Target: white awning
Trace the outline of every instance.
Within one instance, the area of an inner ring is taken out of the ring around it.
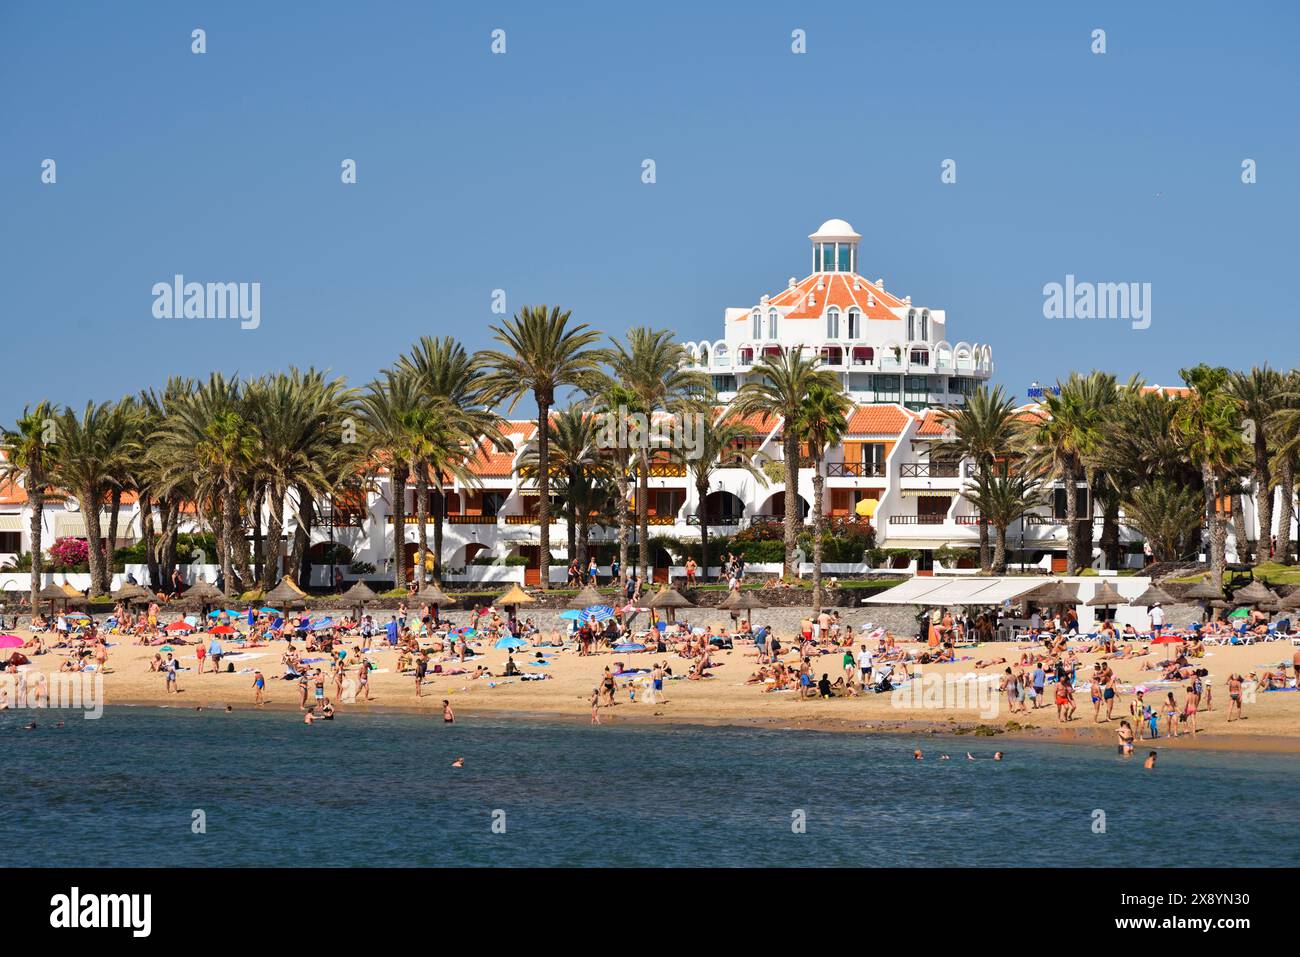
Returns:
[[[23,518],[21,514],[4,514],[0,516],[0,532],[19,532],[23,531]]]
[[[948,578],[917,576],[894,587],[864,600],[869,604],[911,604],[941,606],[964,605],[993,605],[1017,598],[1043,585],[1046,579],[1019,577],[982,577],[968,576]]]
[[[87,538],[87,532],[84,516],[80,514],[63,514],[55,516],[55,537],[61,537]]]

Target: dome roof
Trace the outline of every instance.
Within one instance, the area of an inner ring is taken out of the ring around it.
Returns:
[[[844,240],[857,241],[862,238],[849,223],[841,219],[830,219],[822,224],[817,231],[808,237],[813,241],[823,241]]]

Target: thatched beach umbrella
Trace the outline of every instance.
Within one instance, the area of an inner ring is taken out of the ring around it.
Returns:
[[[1183,598],[1187,600],[1199,600],[1203,601],[1223,598],[1223,587],[1217,587],[1207,580],[1202,580],[1192,586],[1183,593]]]
[[[1036,589],[1029,593],[1029,599],[1043,605],[1075,605],[1079,604],[1078,587],[1058,580],[1054,580]]]
[[[1165,591],[1156,585],[1151,585],[1141,594],[1127,602],[1133,606],[1142,606],[1149,607],[1159,604],[1166,605],[1175,603],[1175,599]]]
[[[350,607],[357,611],[358,620],[364,612],[365,603],[377,599],[377,595],[363,580],[359,579],[341,595],[341,599],[349,603]]]
[[[735,590],[718,607],[725,610],[736,611],[761,609],[767,606],[751,592]]]
[[[666,610],[668,622],[675,622],[675,609],[697,607],[674,588],[666,587],[655,594],[647,605],[653,610]]]
[[[52,583],[40,589],[37,595],[38,601],[45,601],[47,600],[51,602],[51,614],[54,610],[54,602],[59,601],[63,601],[65,610],[70,599],[66,591],[59,585]]]
[[[1097,589],[1095,595],[1084,604],[1089,607],[1110,607],[1127,603],[1123,596],[1119,593],[1112,583],[1106,581]]]
[[[415,597],[436,607],[455,604],[455,600],[445,593],[437,583],[426,583],[417,590]]]
[[[284,576],[276,587],[264,596],[264,600],[270,605],[282,605],[284,609],[284,618],[288,618],[288,610],[291,602],[300,602],[305,599],[306,595],[289,576]]]
[[[572,609],[584,609],[594,605],[607,604],[606,600],[592,585],[587,585],[574,596],[568,603],[568,607]]]
[[[495,603],[507,609],[512,615],[517,611],[517,607],[522,604],[533,604],[537,600],[526,592],[516,583],[505,593],[498,598]]]
[[[149,589],[134,583],[127,582],[111,594],[112,600],[130,604],[136,602],[152,602],[158,600],[157,596]]]
[[[182,594],[179,604],[185,607],[195,609],[205,614],[211,606],[226,603],[226,596],[213,585],[203,580],[199,580],[185,590]]]
[[[1252,581],[1248,586],[1233,592],[1233,600],[1239,604],[1259,605],[1277,602],[1279,597],[1264,584],[1258,581]]]
[[[1289,593],[1280,599],[1278,605],[1279,610],[1285,611],[1296,610],[1300,609],[1300,587],[1296,587]]]

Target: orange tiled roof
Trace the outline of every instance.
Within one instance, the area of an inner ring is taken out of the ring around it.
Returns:
[[[899,435],[911,421],[910,413],[898,406],[891,404],[858,406],[850,416],[848,422],[847,435]]]
[[[947,432],[942,416],[931,411],[927,411],[922,417],[921,423],[916,434],[920,437],[933,437],[942,436]]]
[[[13,482],[0,483],[0,504],[9,505],[21,505],[26,503],[28,499],[25,489],[20,484]]]
[[[789,307],[785,317],[791,319],[818,318],[828,306],[836,306],[844,313],[852,306],[857,306],[867,319],[896,320],[900,318],[891,309],[905,306],[903,301],[856,274],[850,273],[814,273],[795,285],[769,298],[768,306]],[[737,316],[735,321],[748,319],[752,313],[752,308],[749,313]],[[816,288],[819,281],[823,282],[823,289]]]

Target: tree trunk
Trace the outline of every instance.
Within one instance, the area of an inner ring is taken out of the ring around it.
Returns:
[[[701,582],[708,582],[709,556],[709,517],[707,513],[707,491],[708,487],[707,483],[697,485],[696,489],[699,502],[699,518],[701,541],[701,561],[699,571]]]
[[[981,512],[979,516],[978,526],[979,540],[979,558],[981,573],[985,575],[991,574],[992,570],[989,541],[989,525],[986,516]]]
[[[253,580],[251,551],[245,531],[244,510],[245,503],[242,496],[232,492],[231,499],[234,506],[232,515],[233,523],[230,532],[229,544],[239,587],[246,589],[251,587]]]
[[[31,554],[30,595],[30,605],[33,616],[37,613],[39,600],[37,596],[42,586],[41,579],[43,564],[42,544],[43,530],[43,508],[44,492],[43,481],[36,469],[29,469],[27,476],[27,492],[32,505],[29,529]]]
[[[238,535],[239,509],[237,494],[233,483],[228,483],[222,499],[221,511],[222,519],[222,535],[223,543],[221,559],[224,593],[228,596],[233,596],[236,547],[235,540]]]
[[[629,536],[628,532],[629,518],[628,500],[629,486],[626,461],[620,461],[618,465],[618,475],[617,482],[619,498],[618,515],[618,551],[620,572],[618,582],[621,589],[620,595],[625,595],[629,555]]]
[[[160,586],[157,555],[155,551],[157,542],[156,532],[153,519],[153,505],[151,495],[147,492],[141,492],[139,496],[141,535],[147,570],[148,587],[157,590]]]
[[[394,466],[391,473],[393,496],[394,558],[394,588],[405,588],[407,583],[406,574],[405,539],[405,492],[408,476],[408,468],[404,465]]]
[[[821,472],[821,462],[819,457],[813,460],[814,522],[813,560],[812,580],[813,584],[813,616],[820,615],[822,608],[822,565],[825,518],[823,511],[824,478]]]
[[[1255,452],[1255,478],[1256,486],[1255,499],[1259,532],[1256,556],[1258,561],[1263,561],[1268,557],[1272,535],[1273,515],[1273,499],[1274,495],[1273,478],[1269,464],[1267,436],[1262,428],[1256,431]]]
[[[179,523],[180,503],[174,496],[168,495],[161,508],[162,528],[160,538],[157,546],[158,574],[158,587],[169,587],[172,573],[176,566],[177,539]]]
[[[538,509],[539,531],[539,565],[540,585],[543,590],[550,588],[550,518],[551,512],[549,470],[549,412],[551,404],[547,396],[537,395],[538,417],[538,482],[539,500]]]
[[[253,536],[253,583],[255,588],[266,580],[265,570],[267,562],[266,547],[266,541],[263,535],[262,516],[264,501],[267,497],[267,483],[259,482],[256,486],[251,508],[251,513]]]
[[[1295,477],[1294,462],[1288,455],[1280,463],[1277,483],[1280,490],[1277,519],[1277,544],[1275,560],[1287,565],[1292,564],[1291,551],[1291,525],[1295,495],[1294,481]]]
[[[789,579],[791,573],[797,541],[796,525],[798,509],[799,442],[791,421],[787,418],[784,427],[783,448],[785,489],[784,546],[783,578]]]
[[[1069,575],[1076,575],[1079,571],[1079,531],[1077,467],[1072,461],[1067,467],[1064,472],[1066,506],[1067,542],[1067,571]]]
[[[101,543],[101,527],[98,503],[100,499],[98,488],[84,487],[79,490],[89,543],[88,556],[91,582],[90,597],[96,597],[103,594],[104,562],[104,555]]]
[[[1083,470],[1082,477],[1085,481],[1085,501],[1079,515],[1077,547],[1078,551],[1077,566],[1081,571],[1092,566],[1093,558],[1094,528],[1093,524],[1095,500],[1093,475],[1088,474],[1088,470]]]
[[[296,488],[299,518],[295,532],[291,568],[296,581],[304,590],[310,586],[312,567],[312,561],[310,553],[311,538],[315,520],[315,502],[306,488],[299,484]],[[404,524],[402,532],[404,538]]]
[[[263,590],[271,590],[280,580],[279,562],[284,522],[284,500],[287,493],[285,489],[270,487],[267,492],[269,510],[267,535],[263,545],[264,561],[260,580]]]
[[[638,544],[639,552],[639,573],[643,588],[648,589],[651,581],[650,560],[650,545],[648,531],[648,497],[649,487],[648,483],[649,459],[647,449],[643,446],[638,452],[638,489],[637,516],[639,536]]]
[[[992,566],[994,573],[1000,575],[1005,574],[1007,561],[1006,560],[1007,527],[996,527],[995,532],[995,542],[992,561]]]
[[[1120,540],[1119,519],[1120,503],[1118,495],[1108,494],[1105,498],[1103,516],[1103,523],[1100,544],[1103,554],[1106,555],[1107,567],[1113,570],[1119,568],[1120,562]]]
[[[1226,523],[1224,514],[1219,507],[1217,478],[1208,465],[1202,465],[1202,475],[1209,506],[1209,516],[1211,583],[1217,588],[1222,588],[1222,584],[1226,561],[1225,553],[1226,535]]]
[[[115,487],[110,493],[110,510],[105,551],[105,559],[102,573],[104,577],[101,583],[101,588],[106,592],[111,592],[112,588],[111,580],[113,572],[113,554],[116,548],[117,535],[122,494],[120,489]]]
[[[416,474],[417,543],[417,561],[414,578],[418,588],[426,581],[425,573],[428,556],[428,542],[427,525],[429,514],[429,485],[427,479],[427,464],[421,461],[412,464]]]
[[[438,486],[434,498],[434,533],[433,556],[433,581],[441,587],[443,572],[443,564],[442,560],[447,498],[445,488],[446,480],[440,470],[435,474]]]
[[[1231,497],[1231,515],[1236,543],[1237,561],[1242,563],[1249,562],[1252,550],[1244,514],[1244,495],[1234,493]]]

